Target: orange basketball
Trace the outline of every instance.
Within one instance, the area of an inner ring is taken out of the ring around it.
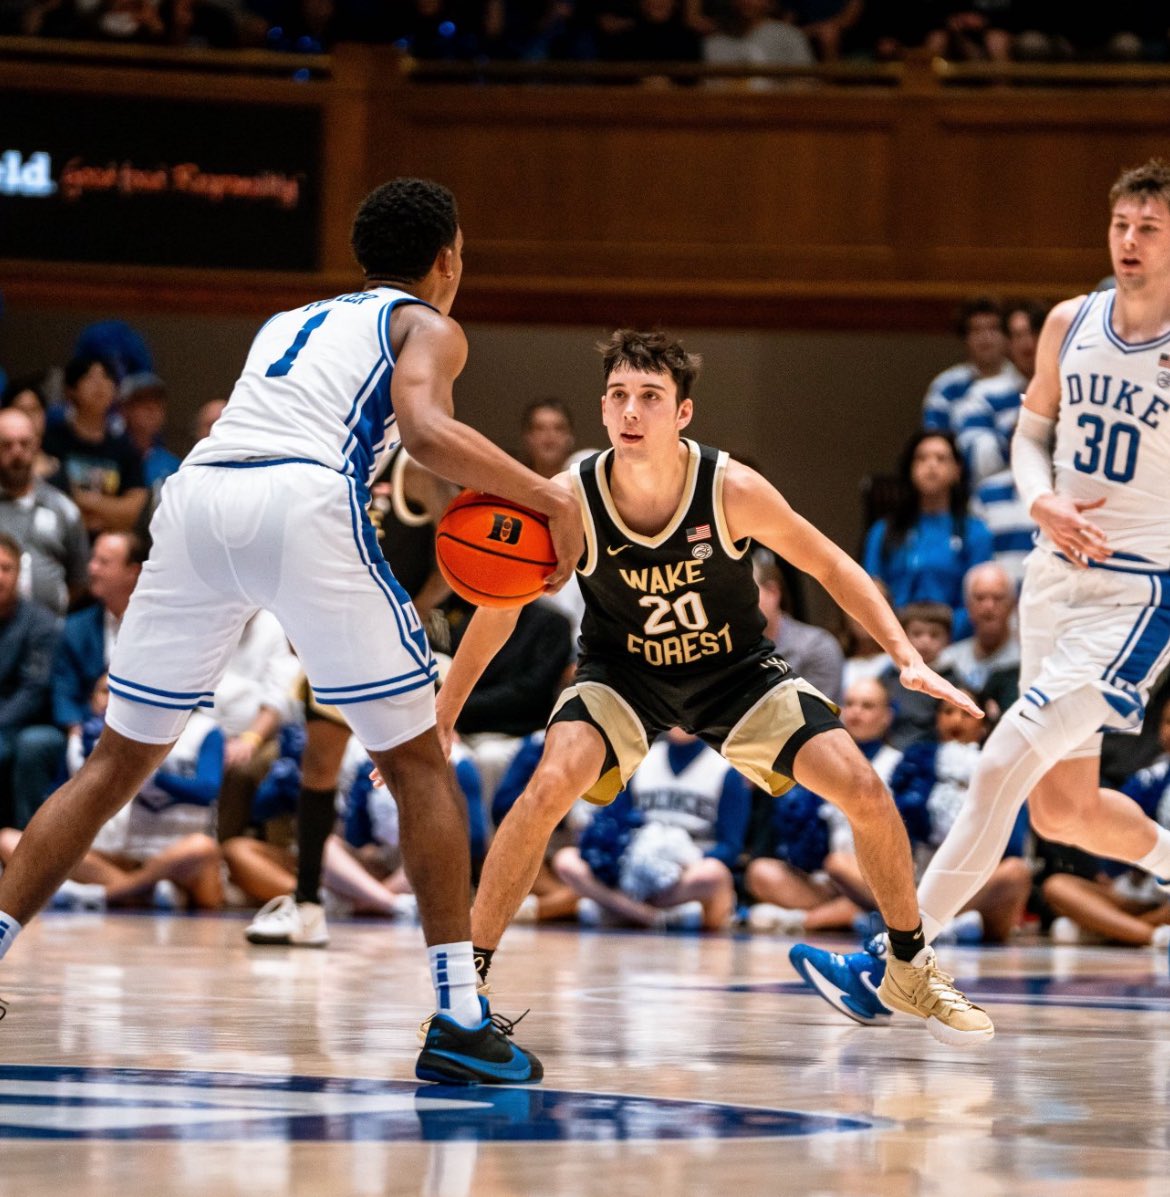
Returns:
[[[544,580],[554,571],[556,560],[546,516],[496,496],[465,490],[452,501],[436,527],[436,557],[441,573],[454,592],[477,606],[509,608],[523,605],[542,595]]]

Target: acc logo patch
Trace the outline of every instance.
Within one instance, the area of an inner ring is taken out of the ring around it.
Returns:
[[[713,549],[711,544],[707,542],[696,543],[692,548],[691,553],[693,558],[701,560],[710,558],[713,554]]]
[[[863,1119],[697,1101],[526,1088],[444,1086],[383,1080],[205,1072],[1,1065],[0,1070],[0,1139],[107,1140],[264,1140],[329,1142],[478,1140],[483,1141],[655,1141],[701,1139],[763,1139],[868,1130],[878,1124]]]

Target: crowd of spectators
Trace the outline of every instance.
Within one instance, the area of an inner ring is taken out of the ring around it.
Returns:
[[[799,575],[767,550],[751,559],[766,631],[793,669],[841,707],[843,724],[890,788],[923,869],[961,808],[989,726],[1017,699],[1020,650],[1015,614],[1021,562],[1034,530],[1012,486],[1007,454],[1045,308],[976,298],[963,305],[957,325],[964,359],[934,378],[921,401],[920,418],[865,533],[861,556],[925,661],[985,706],[986,722],[904,686],[881,646],[847,616],[838,634],[808,621]],[[167,392],[144,341],[125,325],[108,321],[82,331],[64,368],[7,382],[0,407],[0,865],[47,794],[82,763],[101,732],[109,690],[108,659],[147,554],[149,515],[180,460],[167,438]],[[310,887],[333,913],[412,919],[417,911],[401,866],[394,796],[370,784],[370,763],[337,714],[314,704],[292,647],[272,615],[261,610],[247,626],[209,710],[199,714],[132,804],[111,822],[56,898],[58,905],[258,906],[261,933],[302,888],[307,821],[319,831]],[[603,809],[579,802],[559,827],[519,920],[714,930],[740,924],[761,934],[870,930],[880,924],[844,817],[820,796],[798,785],[776,797],[754,789],[703,742],[676,729],[659,740],[616,802]],[[452,763],[466,800],[473,875],[540,758],[545,722],[574,670],[581,601],[570,594],[525,606],[512,638],[482,677],[461,713]],[[1031,919],[1063,942],[1101,938],[1134,945],[1170,941],[1170,905],[1138,876],[1031,834],[1025,808],[997,871],[945,934],[954,940],[1004,942]],[[417,603],[441,661],[456,650],[472,611],[447,590],[433,558],[433,525],[452,489],[399,453],[375,483],[373,517],[383,546]],[[1170,687],[1162,683],[1141,736],[1108,736],[1103,778],[1131,794],[1150,815],[1170,824]],[[560,399],[545,395],[522,410],[517,454],[549,478],[592,450],[576,446],[571,412]],[[212,399],[199,410],[193,433],[206,436],[225,401]],[[326,942],[324,918],[299,943]],[[309,816],[306,796],[324,800]]]
[[[223,48],[253,46],[318,54],[343,41],[393,44],[424,60],[708,62],[723,65],[804,65],[847,58],[889,62],[916,50],[958,61],[1164,60],[1170,56],[1167,14],[1157,5],[1135,0],[1073,7],[1050,0],[601,0],[275,0],[0,0],[0,32],[44,37],[97,39],[109,42]]]

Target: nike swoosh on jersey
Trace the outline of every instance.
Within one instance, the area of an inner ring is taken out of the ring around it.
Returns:
[[[616,547],[607,546],[606,551],[608,556],[615,556],[617,555],[626,549],[633,547],[631,544],[627,543]]]

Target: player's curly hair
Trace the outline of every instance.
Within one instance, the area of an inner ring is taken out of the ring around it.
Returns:
[[[1152,158],[1141,165],[1124,171],[1114,184],[1109,193],[1109,204],[1111,209],[1122,199],[1132,198],[1141,199],[1149,197],[1160,199],[1170,207],[1170,163],[1158,158]]]
[[[687,352],[679,341],[663,331],[644,332],[627,329],[619,329],[597,347],[603,358],[603,372],[606,385],[615,368],[625,367],[635,370],[669,375],[676,383],[678,401],[689,398],[702,364],[700,355]]]
[[[446,187],[428,180],[398,177],[378,187],[364,199],[355,217],[351,238],[352,251],[367,278],[400,282],[417,282],[427,274],[441,250],[454,244],[459,222],[455,197]]]

